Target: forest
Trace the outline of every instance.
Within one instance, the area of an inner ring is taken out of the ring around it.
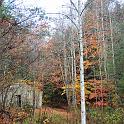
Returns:
[[[68,0],[68,4],[62,6],[62,11],[54,13],[50,12],[46,12],[42,7],[25,7],[20,0],[0,0],[0,124],[124,124],[124,3],[117,0],[88,0],[82,4],[82,0]]]

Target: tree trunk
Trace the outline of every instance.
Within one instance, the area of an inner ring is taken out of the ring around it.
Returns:
[[[72,84],[72,103],[73,107],[76,107],[76,93],[75,86],[75,82],[76,78],[75,80],[76,76],[75,78],[76,74],[75,76],[76,72],[76,69],[75,68],[76,64],[74,60],[75,58],[74,59],[75,55],[74,45],[73,36],[72,27],[70,27],[70,37],[71,51],[71,76],[72,80],[71,78]],[[73,20],[73,16],[72,18],[73,14],[72,16],[73,12],[72,14],[73,11],[71,6],[70,10],[70,14],[71,18],[70,16],[71,20]]]
[[[79,27],[78,31],[78,35],[80,48],[80,82],[81,96],[81,124],[86,124],[86,117],[85,102],[85,90],[84,75],[84,68],[83,61],[84,63],[83,56],[83,49],[82,34],[83,36],[82,29],[82,20],[81,16],[82,18],[81,13],[81,0],[78,0],[78,29]]]

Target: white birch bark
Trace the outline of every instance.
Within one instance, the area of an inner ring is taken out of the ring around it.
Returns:
[[[109,18],[110,24],[110,28],[111,34],[110,32],[111,38],[112,47],[111,45],[112,49],[112,59],[113,67],[114,77],[115,79],[115,73],[116,75],[115,70],[115,55],[114,48],[114,44],[113,31],[112,20],[110,16],[110,12],[109,14]]]
[[[71,50],[71,76],[72,80],[71,78],[72,84],[72,104],[75,108],[76,106],[76,95],[75,84],[76,78],[75,75],[76,77],[76,72],[75,68],[76,64],[74,59],[76,58],[74,58],[75,56],[74,44],[73,35],[72,27],[70,27],[70,36]],[[71,20],[73,20],[73,14],[72,5],[71,3],[70,12]]]
[[[64,39],[64,32],[63,29],[62,30],[63,51],[64,51],[64,79],[65,79],[65,87],[66,87],[66,97],[67,97],[68,105],[70,105],[70,100],[69,100],[69,88],[68,88],[68,84],[67,84],[68,82],[67,81],[68,81],[68,77],[67,77],[67,56],[66,56],[66,43]],[[63,28],[63,24],[62,24],[62,28]],[[63,22],[62,22],[63,23]]]
[[[81,16],[82,18],[81,13],[81,0],[78,0],[78,29],[79,27],[78,31],[78,35],[80,47],[80,82],[81,96],[81,124],[86,124],[86,116],[85,101],[85,90],[84,75],[84,68],[83,61],[84,63],[83,56],[83,48],[82,33],[82,20]]]

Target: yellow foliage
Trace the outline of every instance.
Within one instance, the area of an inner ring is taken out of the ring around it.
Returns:
[[[79,103],[80,101],[80,78],[78,75],[75,83],[75,85],[71,84],[65,85],[67,86],[62,87],[63,91],[62,95],[64,95],[66,93],[66,89],[73,89],[74,88],[76,92],[77,100]],[[90,94],[91,94],[94,89],[92,82],[88,81],[86,81],[85,84],[85,98],[88,99]]]
[[[87,61],[84,61],[84,68],[87,69],[92,65],[92,61],[91,63],[89,60],[85,60]]]

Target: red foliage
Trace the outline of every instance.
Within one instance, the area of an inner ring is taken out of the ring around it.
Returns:
[[[99,107],[108,106],[108,103],[105,101],[99,101],[94,104],[94,105]]]

